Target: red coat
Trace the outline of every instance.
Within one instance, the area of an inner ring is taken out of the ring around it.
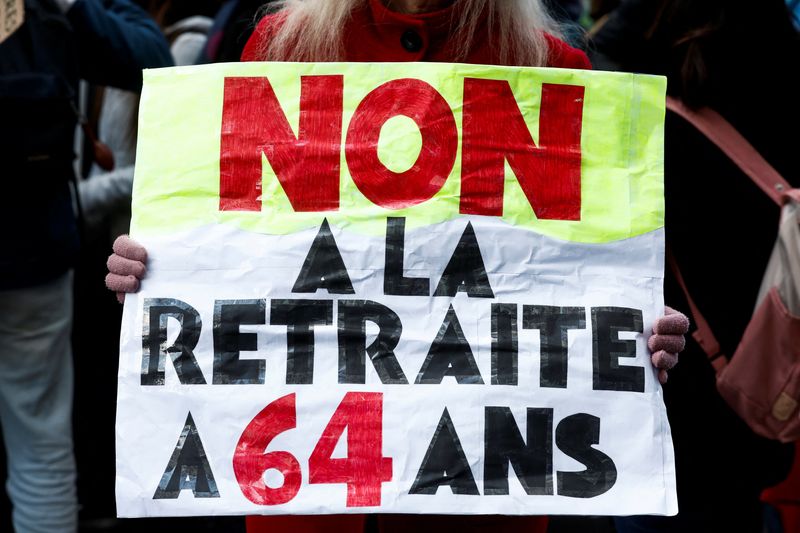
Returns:
[[[449,28],[453,9],[457,8],[458,2],[448,8],[430,13],[415,15],[397,13],[386,8],[380,0],[369,0],[368,4],[356,10],[345,27],[344,60],[356,62],[403,62],[407,61],[452,62],[456,59],[448,46]],[[586,55],[582,52],[553,37],[546,35],[551,50],[547,66],[561,68],[590,69],[591,65]],[[263,59],[259,52],[269,43],[275,27],[281,20],[279,13],[263,17],[243,50],[241,61],[258,61]],[[502,64],[495,48],[491,46],[491,37],[485,23],[477,29],[472,50],[461,62],[473,64]]]
[[[355,62],[401,62],[410,61],[455,62],[454,53],[448,47],[449,29],[453,9],[457,9],[458,3],[436,12],[414,15],[397,13],[386,8],[380,0],[369,0],[368,4],[356,10],[345,27],[344,60]],[[431,530],[445,532],[450,530],[465,533],[476,531],[543,533],[547,530],[547,517],[452,516],[401,515],[378,515],[377,524],[381,533]],[[248,533],[320,533],[332,531],[339,533],[359,533],[364,531],[366,515],[334,515],[330,516],[302,516],[248,517],[247,526]],[[551,36],[546,35],[550,50],[548,66],[560,68],[591,69],[591,64],[584,53]],[[242,54],[242,61],[258,61],[263,59],[260,52],[266,48],[281,17],[278,13],[263,18],[247,43]],[[463,62],[473,64],[502,64],[495,48],[491,46],[491,36],[485,23],[476,30],[475,44]]]

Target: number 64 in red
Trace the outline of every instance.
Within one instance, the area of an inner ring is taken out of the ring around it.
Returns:
[[[347,483],[347,507],[379,506],[381,502],[381,483],[392,480],[392,458],[382,457],[382,393],[349,392],[344,397],[325,428],[308,460],[309,483]],[[270,403],[250,422],[241,435],[233,457],[234,472],[243,494],[253,503],[261,505],[277,505],[289,502],[297,495],[302,483],[301,467],[296,457],[285,451],[266,452],[266,448],[278,434],[296,427],[296,413],[295,394],[289,394]],[[263,478],[265,471],[275,469],[283,475],[283,485],[275,488],[267,486]],[[332,458],[333,450],[347,427],[347,458]]]

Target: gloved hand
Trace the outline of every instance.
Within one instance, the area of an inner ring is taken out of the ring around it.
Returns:
[[[113,248],[114,253],[108,258],[107,265],[109,272],[105,280],[107,288],[116,292],[117,298],[120,303],[124,303],[125,293],[132,293],[138,291],[141,279],[146,275],[146,269],[147,253],[145,249],[126,235],[121,235],[114,241]]]
[[[653,365],[659,369],[658,378],[660,383],[665,384],[668,378],[667,372],[678,363],[678,355],[685,347],[685,335],[688,331],[689,325],[689,319],[683,314],[669,307],[665,307],[665,315],[656,320],[653,327],[653,335],[648,338],[648,347],[652,353],[651,360]]]

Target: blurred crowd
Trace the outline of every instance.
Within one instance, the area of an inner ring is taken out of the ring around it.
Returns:
[[[49,0],[34,3],[60,12],[77,36],[74,79],[76,109],[59,111],[82,126],[69,139],[69,156],[36,169],[35,179],[14,174],[30,170],[13,164],[3,169],[5,192],[0,199],[0,416],[7,457],[7,498],[1,508],[0,531],[12,531],[12,519],[18,531],[71,531],[59,525],[78,519],[80,531],[244,531],[244,519],[117,520],[114,505],[114,431],[117,365],[121,307],[104,285],[107,259],[114,239],[128,230],[136,145],[141,69],[239,60],[259,18],[276,7],[263,0]],[[800,121],[797,91],[800,68],[800,0],[543,0],[570,45],[585,52],[595,69],[665,75],[669,93],[693,108],[710,107],[726,117],[793,186],[800,185],[796,129]],[[552,518],[550,531],[769,531],[774,533],[800,531],[800,473],[792,472],[795,447],[756,436],[721,399],[714,386],[714,372],[700,346],[687,337],[687,347],[664,389],[675,444],[680,514],[676,517]],[[771,201],[701,134],[678,116],[668,112],[665,139],[666,228],[668,245],[697,301],[713,325],[725,353],[733,353],[752,312],[763,270],[772,249],[779,213]],[[9,339],[22,330],[41,347],[49,379],[18,372],[33,348]],[[668,305],[685,312],[690,307],[675,279],[668,273],[664,296]],[[0,121],[22,109],[4,94],[0,84]],[[4,159],[14,155],[14,139],[1,128]],[[9,68],[3,58],[12,39],[0,44],[0,67]],[[59,427],[60,443],[42,433]],[[51,186],[54,174],[71,176]],[[36,461],[44,461],[47,476],[37,470]],[[32,206],[37,205],[36,220],[29,220]],[[33,416],[27,408],[30,402],[38,403]],[[29,396],[43,386],[40,400]],[[41,450],[31,443],[46,440]],[[44,316],[33,307],[48,308]],[[43,514],[42,501],[52,511]]]

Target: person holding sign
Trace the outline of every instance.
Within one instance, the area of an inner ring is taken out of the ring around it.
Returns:
[[[74,379],[71,337],[73,326],[73,275],[79,247],[78,221],[73,209],[75,128],[78,124],[79,79],[138,92],[142,86],[142,68],[171,66],[167,44],[145,12],[127,0],[92,0],[24,1],[5,0],[0,3],[0,158],[3,162],[3,192],[0,196],[0,364],[0,417],[8,463],[7,493],[13,506],[12,521],[15,532],[73,532],[78,528],[78,503],[72,425]]]
[[[552,21],[538,0],[519,0],[504,2],[491,2],[486,0],[424,1],[345,0],[334,2],[323,0],[296,0],[283,3],[282,9],[262,19],[242,55],[243,61],[362,62],[397,62],[420,61],[590,69],[586,55],[562,42]],[[115,242],[114,253],[109,259],[107,285],[123,301],[125,293],[136,292],[146,272],[147,253],[145,249],[124,235]],[[362,531],[365,523],[365,515],[339,515],[341,516],[261,517],[248,519],[248,531]],[[659,370],[659,381],[666,382],[666,371],[677,362],[677,353],[681,351],[688,321],[682,314],[667,309],[666,315],[656,322],[648,346],[653,353],[652,362]],[[441,527],[457,527],[465,531],[490,528],[496,531],[544,531],[547,520],[537,517],[447,517]],[[378,518],[382,531],[437,527],[433,522],[438,518],[389,515]],[[476,209],[485,207],[482,198],[472,198]],[[220,200],[223,205],[226,201],[223,191]],[[253,201],[257,210],[260,198]],[[324,222],[320,236],[328,226]]]

